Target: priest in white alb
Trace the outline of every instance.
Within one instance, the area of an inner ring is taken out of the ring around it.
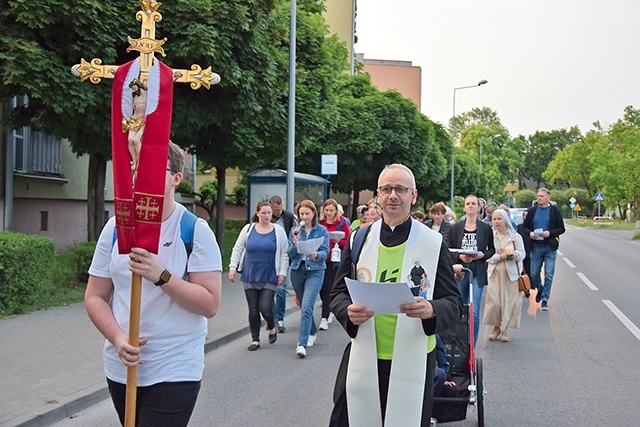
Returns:
[[[436,362],[434,335],[457,324],[462,314],[463,304],[453,272],[448,249],[440,234],[410,217],[410,211],[418,196],[414,175],[408,167],[393,163],[382,171],[378,180],[378,203],[382,210],[382,219],[358,230],[345,248],[332,292],[330,308],[351,338],[343,357],[338,373],[334,393],[334,406],[330,422],[331,427],[377,427],[429,427],[433,400],[433,375]],[[417,260],[435,285],[430,287],[426,298],[415,296],[415,302],[400,306],[400,314],[375,314],[363,306],[353,304],[345,282],[345,277],[357,278],[360,282],[404,282]]]

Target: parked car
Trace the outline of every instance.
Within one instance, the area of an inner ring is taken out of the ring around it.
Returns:
[[[518,225],[522,223],[524,219],[523,216],[524,212],[528,211],[527,210],[526,208],[512,208],[510,209],[509,210],[510,216],[513,222],[514,222]]]

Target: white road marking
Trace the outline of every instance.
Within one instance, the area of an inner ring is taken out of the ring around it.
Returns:
[[[640,329],[627,317],[609,300],[602,300],[603,302],[611,311],[636,338],[640,341]]]
[[[570,268],[576,268],[576,266],[570,261],[565,257],[563,257],[564,261],[567,263]]]
[[[561,256],[563,256],[562,252],[558,250],[557,249],[557,254]]]
[[[581,280],[592,290],[594,291],[598,291],[599,290],[583,273],[579,272],[577,273],[576,273]]]

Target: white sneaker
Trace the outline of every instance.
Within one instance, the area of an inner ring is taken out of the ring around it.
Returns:
[[[307,347],[311,347],[315,344],[316,340],[316,335],[309,335],[307,343]]]
[[[302,358],[306,357],[306,350],[304,346],[300,345],[299,344],[296,348],[296,356],[300,358]]]
[[[328,321],[326,318],[322,318],[318,328],[320,330],[328,330]]]
[[[334,314],[332,313],[331,312],[328,318],[328,323],[331,324],[335,318]]]

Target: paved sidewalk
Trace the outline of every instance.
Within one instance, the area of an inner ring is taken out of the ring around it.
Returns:
[[[102,362],[102,351],[104,339],[87,317],[83,302],[63,307],[0,320],[0,427],[29,426],[47,426],[109,397]],[[209,330],[205,346],[206,353],[244,335],[250,340],[247,316],[247,308],[242,283],[231,284],[224,272],[221,304],[217,315],[209,321]],[[292,290],[288,290],[287,313],[296,309]]]

